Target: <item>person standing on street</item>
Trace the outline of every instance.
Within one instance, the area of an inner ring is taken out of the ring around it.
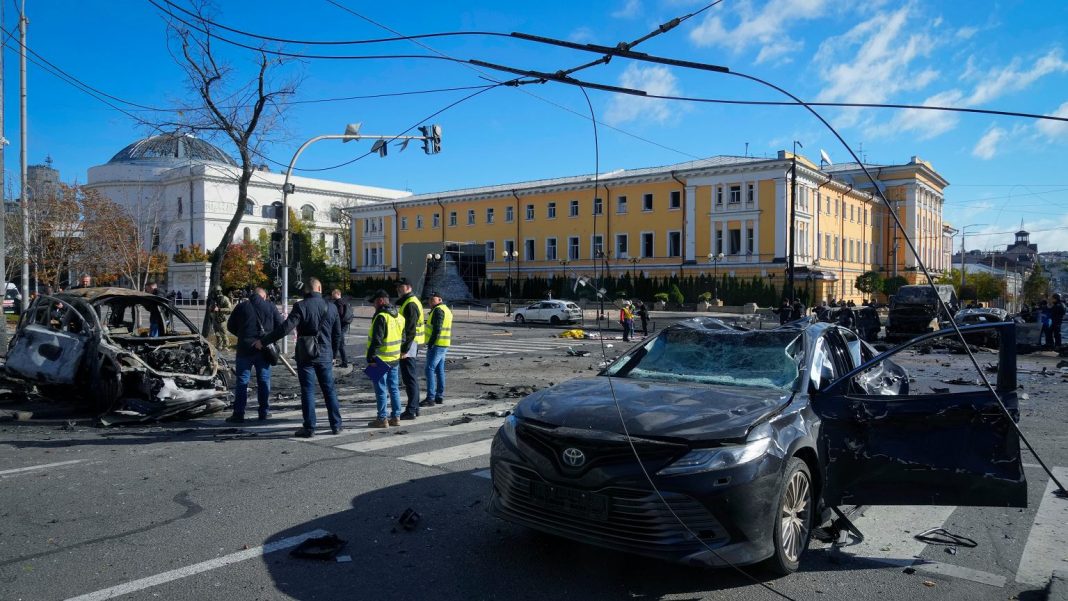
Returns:
[[[1062,336],[1061,332],[1066,311],[1066,307],[1059,292],[1053,295],[1053,302],[1050,308],[1051,324],[1053,348],[1056,349],[1062,346]]]
[[[425,371],[427,384],[426,397],[420,404],[421,407],[429,407],[442,404],[445,390],[445,360],[448,349],[451,344],[451,333],[453,318],[452,312],[443,302],[440,292],[432,292],[429,298],[430,308],[430,314],[425,325],[426,364]]]
[[[236,378],[234,392],[234,410],[232,416],[225,420],[230,423],[243,423],[247,400],[248,386],[254,366],[256,371],[259,420],[263,421],[270,417],[270,406],[271,364],[266,360],[265,351],[253,348],[253,342],[279,327],[283,322],[281,315],[275,306],[266,301],[266,291],[262,288],[256,288],[247,301],[239,304],[232,313],[227,323],[227,330],[237,337],[236,359],[235,366]]]
[[[630,301],[624,301],[620,310],[619,323],[621,324],[623,331],[623,342],[629,342],[633,329],[633,313],[631,309]]]
[[[377,376],[369,374],[376,397],[377,409],[377,418],[366,425],[371,428],[386,428],[390,426],[399,426],[400,402],[400,395],[398,383],[404,320],[395,307],[390,305],[388,292],[380,289],[367,301],[374,304],[375,310],[368,333],[366,357],[369,368],[377,362],[387,369]],[[387,394],[390,407],[387,415]]]
[[[1037,309],[1038,320],[1037,321],[1040,327],[1039,342],[1039,346],[1046,348],[1051,346],[1053,341],[1052,332],[1052,317],[1051,308],[1045,299],[1039,301]]]
[[[233,304],[229,298],[224,294],[221,286],[216,286],[214,293],[207,306],[208,311],[212,314],[210,322],[216,339],[216,344],[218,348],[223,349],[227,347],[229,342],[225,327],[233,308]]]
[[[636,300],[637,308],[637,315],[640,320],[642,329],[643,337],[647,337],[648,333],[649,311],[643,300]]]
[[[397,281],[396,288],[398,298],[397,305],[399,312],[404,319],[404,324],[401,347],[400,370],[400,377],[406,391],[407,403],[405,410],[400,416],[400,420],[413,420],[418,417],[420,398],[418,371],[418,348],[424,337],[424,314],[422,304],[412,292],[411,284],[405,277]]]
[[[334,383],[332,368],[333,357],[341,343],[341,327],[336,308],[322,297],[322,284],[317,278],[311,277],[305,286],[305,298],[296,303],[285,321],[275,327],[272,332],[256,341],[253,346],[257,351],[297,329],[296,353],[297,373],[301,389],[303,427],[295,432],[296,437],[310,438],[315,435],[316,422],[314,385],[317,380],[326,405],[331,432],[337,434],[343,431],[342,421]]]
[[[339,367],[346,368],[350,365],[347,356],[346,345],[347,335],[352,322],[354,318],[353,312],[347,300],[343,299],[340,289],[334,289],[331,295],[331,299],[335,306],[338,313],[342,331],[342,340],[339,349],[339,357],[340,362]]]

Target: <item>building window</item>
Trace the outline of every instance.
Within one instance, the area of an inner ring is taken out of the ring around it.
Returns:
[[[741,200],[741,185],[731,185],[729,189],[729,204],[740,204]]]
[[[400,220],[400,229],[403,231],[408,229],[408,218],[405,216],[401,216],[399,222]]]
[[[551,261],[557,260],[557,238],[546,238],[546,252],[545,259]]]
[[[336,223],[341,223],[343,217],[341,208],[336,206],[331,208],[330,214],[330,218],[331,222]]]
[[[641,234],[641,258],[650,258],[654,256],[654,234],[650,232]]]
[[[505,209],[505,221],[510,223],[514,221],[514,207],[508,205]]]
[[[741,254],[741,229],[732,229],[728,231],[729,237],[729,244],[730,254]]]
[[[723,205],[723,189],[721,186],[717,186],[716,191],[716,205]]]
[[[532,239],[526,239],[524,246],[524,261],[533,261],[535,256],[535,241]]]
[[[475,209],[468,209],[467,214],[467,222],[466,220],[467,225],[475,225]]]
[[[177,213],[180,217],[183,213],[183,200],[181,196],[180,195],[177,199]]]
[[[495,261],[496,252],[495,251],[495,242],[491,240],[485,242],[485,259],[487,263]]]
[[[627,213],[627,196],[618,196],[617,199],[617,213],[622,214]]]
[[[836,235],[833,240],[833,260],[839,260],[840,256],[839,251],[839,239]]]
[[[594,198],[593,211],[593,215],[599,215],[603,214],[603,200],[600,198]]]
[[[669,209],[681,209],[681,191],[671,191],[669,198]]]
[[[653,194],[647,193],[643,195],[642,203],[642,210],[648,212],[653,211]]]
[[[526,221],[530,221],[534,220],[535,216],[535,210],[533,204],[527,204],[526,207]]]
[[[515,245],[515,240],[506,240],[504,242],[505,252],[507,256],[511,256],[516,250]]]
[[[717,228],[714,233],[714,252],[717,254],[724,253],[724,246],[723,233],[721,229]]]
[[[550,219],[554,219],[556,216],[556,202],[549,202],[547,205],[547,217]]]
[[[494,208],[486,208],[486,224],[494,224]]]
[[[247,243],[251,241],[251,233],[250,228],[246,227],[244,228],[243,229],[243,241]]]
[[[755,186],[752,182],[747,185],[747,194],[746,201],[749,205],[755,202]]]
[[[591,257],[595,259],[601,258],[603,255],[603,236],[599,234],[592,237],[591,252]]]
[[[825,234],[823,248],[822,258],[829,259],[831,256],[831,234]]]
[[[681,257],[681,232],[677,231],[668,232],[667,251],[667,257]]]
[[[249,216],[253,216],[255,209],[255,203],[251,199],[247,199],[244,209],[244,215]]]
[[[579,237],[571,236],[568,240],[568,260],[577,260],[579,257]]]
[[[423,217],[422,215],[417,215],[416,218],[416,229],[423,229],[424,224]]]
[[[571,200],[569,204],[569,217],[577,217],[579,214],[579,200]]]
[[[457,212],[452,210],[449,214],[449,226],[456,226],[457,224]]]
[[[301,218],[306,221],[314,221],[315,217],[315,208],[311,205],[304,205],[301,209]]]
[[[440,227],[440,214],[436,212],[432,214],[432,228],[436,229]]]
[[[746,253],[750,255],[754,254],[754,228],[747,228],[746,232]]]
[[[628,234],[616,234],[616,241],[615,256],[618,258],[627,258],[628,254]]]

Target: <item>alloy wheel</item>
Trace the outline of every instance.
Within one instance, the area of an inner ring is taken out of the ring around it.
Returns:
[[[784,555],[792,562],[798,561],[808,537],[810,518],[811,494],[811,485],[808,475],[802,471],[798,470],[793,473],[787,485],[783,500],[781,514],[781,544]]]

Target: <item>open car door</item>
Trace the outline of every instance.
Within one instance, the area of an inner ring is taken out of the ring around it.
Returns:
[[[929,333],[873,358],[810,397],[812,408],[822,420],[820,443],[827,474],[823,497],[827,505],[934,505],[1027,507],[1026,482],[1021,462],[1019,438],[1011,420],[1017,421],[1015,323],[999,323],[960,328],[964,333],[996,331],[1000,346],[996,389],[1011,417],[1005,415],[993,394],[986,387],[957,392],[938,390],[933,394],[887,394],[864,385],[866,372],[882,369],[882,362],[903,350],[934,338],[957,338],[952,330]]]

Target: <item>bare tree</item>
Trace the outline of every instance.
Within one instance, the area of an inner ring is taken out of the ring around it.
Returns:
[[[156,251],[160,226],[160,210],[158,202],[145,204],[136,211],[132,211],[105,197],[95,190],[84,190],[81,199],[84,228],[85,247],[81,256],[84,270],[109,279],[113,277],[121,277],[135,289],[142,289],[152,276],[165,270],[167,262],[166,255]]]
[[[173,19],[169,25],[172,38],[180,52],[172,53],[185,72],[187,81],[201,106],[185,111],[183,122],[174,124],[188,131],[219,135],[227,139],[238,153],[240,173],[236,175],[238,192],[236,207],[219,244],[211,253],[209,289],[213,289],[220,284],[223,259],[244,214],[248,199],[248,187],[256,169],[256,158],[262,146],[279,125],[282,112],[279,100],[294,93],[297,85],[295,80],[276,81],[274,75],[284,63],[263,49],[254,54],[255,75],[243,79],[241,73],[214,53],[211,25],[203,18],[193,18],[192,26]],[[206,14],[206,3],[195,8],[196,14],[202,17]],[[204,316],[204,327],[207,328],[211,306]]]
[[[22,225],[23,217],[21,213],[9,215],[6,221],[6,267],[9,272],[14,273],[21,268],[23,247],[27,248],[31,269],[38,284],[56,286],[64,282],[66,276],[72,268],[83,244],[83,225],[77,187],[60,184],[59,190],[34,198],[28,205],[28,239],[24,239]]]

